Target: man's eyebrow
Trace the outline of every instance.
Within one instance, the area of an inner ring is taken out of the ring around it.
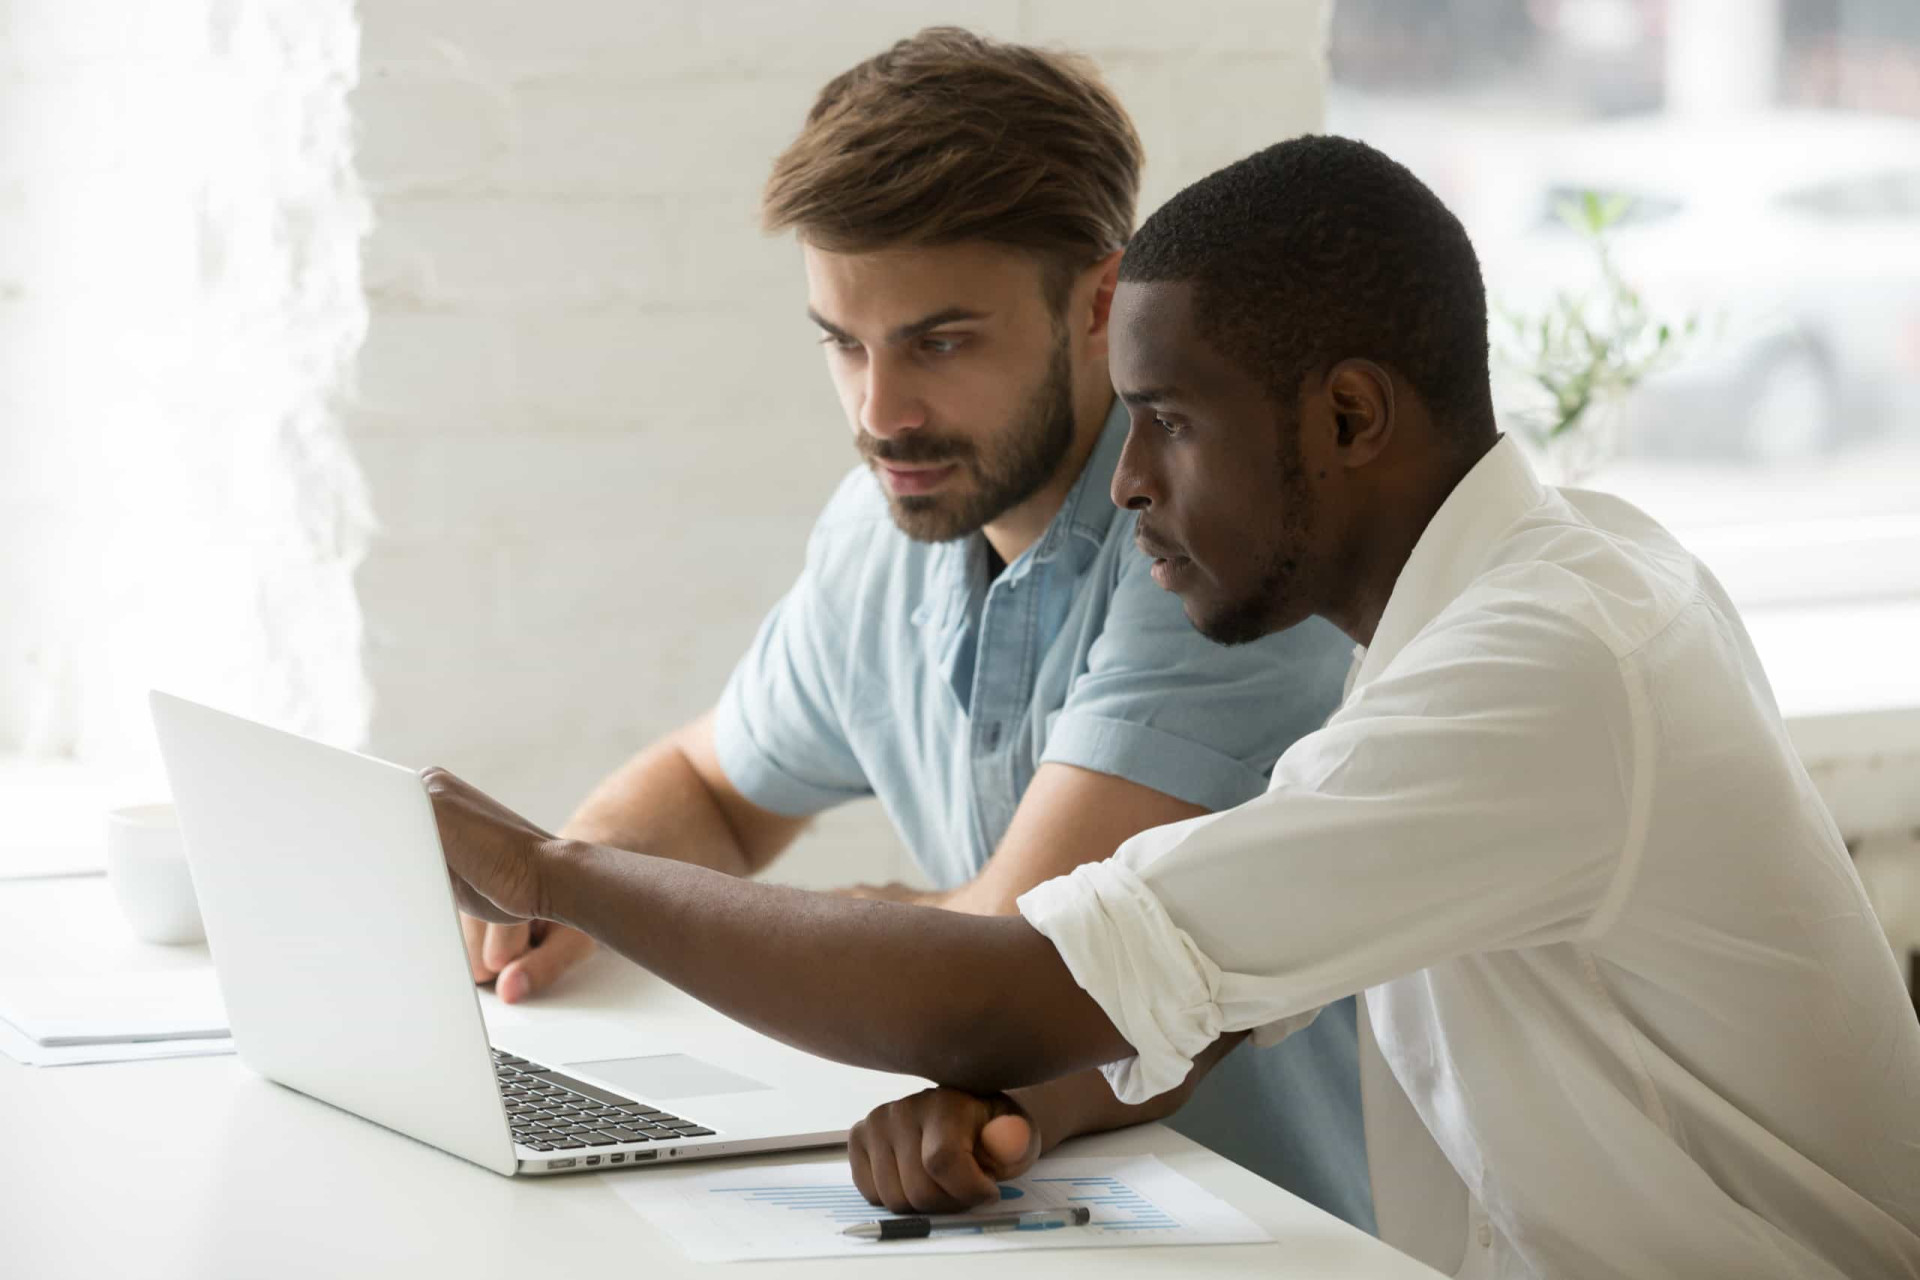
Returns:
[[[988,319],[992,313],[957,306],[946,308],[914,321],[898,326],[887,334],[886,340],[890,345],[907,342],[950,323]],[[810,306],[807,310],[809,319],[827,333],[840,340],[854,341],[850,334],[826,319]]]
[[[1143,407],[1179,399],[1180,395],[1179,389],[1171,386],[1162,386],[1124,392],[1120,393],[1121,400],[1130,406]]]
[[[850,335],[823,317],[809,305],[807,309],[807,314],[810,320],[823,330],[837,339],[851,341]]]

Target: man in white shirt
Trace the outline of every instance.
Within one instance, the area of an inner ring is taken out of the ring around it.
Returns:
[[[1836,830],[1796,758],[1738,615],[1710,574],[1648,518],[1616,498],[1544,488],[1492,425],[1479,268],[1460,225],[1410,173],[1360,143],[1309,137],[1274,146],[1185,190],[1145,224],[1124,256],[1113,311],[1112,377],[1132,416],[1112,495],[1137,514],[1140,545],[1202,633],[1233,644],[1323,615],[1363,646],[1340,711],[1281,757],[1265,795],[1235,809],[1154,829],[1020,899],[1021,917],[984,918],[808,895],[548,836],[441,772],[428,773],[451,871],[470,911],[569,922],[744,1022],[826,1055],[951,1084],[875,1113],[852,1142],[856,1182],[890,1208],[941,1208],[991,1197],[993,1180],[1128,1103],[1185,1088],[1243,1032],[1278,1039],[1332,999],[1359,991],[1400,1099],[1424,1125],[1409,1134],[1369,1095],[1368,1130],[1382,1235],[1461,1274],[1511,1277],[1920,1276],[1920,1031]],[[1434,1218],[1450,1194],[1466,1211],[1449,1224]]]

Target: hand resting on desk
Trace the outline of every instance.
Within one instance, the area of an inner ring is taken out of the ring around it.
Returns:
[[[849,1135],[848,1150],[854,1185],[869,1201],[893,1212],[955,1212],[999,1199],[998,1181],[1022,1175],[1042,1153],[1040,1130],[1019,1103],[1006,1094],[979,1096],[954,1089],[934,1088],[882,1106],[854,1126]]]
[[[1041,1156],[1074,1137],[1163,1119],[1178,1110],[1209,1071],[1246,1037],[1242,1031],[1223,1036],[1201,1054],[1183,1084],[1142,1104],[1119,1103],[1101,1072],[1090,1069],[1005,1093],[979,1095],[954,1088],[932,1088],[877,1108],[849,1133],[848,1152],[854,1184],[869,1201],[895,1212],[953,1212],[998,1199],[997,1181],[1022,1175]]]

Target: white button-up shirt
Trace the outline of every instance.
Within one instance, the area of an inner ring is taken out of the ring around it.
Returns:
[[[1760,665],[1736,612],[1711,574],[1643,513],[1607,495],[1542,487],[1513,442],[1503,439],[1461,482],[1415,545],[1338,713],[1281,757],[1266,794],[1236,809],[1141,833],[1108,859],[1037,887],[1019,902],[1138,1054],[1105,1070],[1122,1100],[1141,1101],[1180,1082],[1197,1054],[1225,1031],[1253,1028],[1267,1041],[1305,1023],[1324,1002],[1360,990],[1381,1054],[1428,1134],[1395,1151],[1368,1129],[1382,1224],[1428,1220],[1427,1238],[1397,1241],[1417,1255],[1500,1277],[1920,1277],[1920,1029],[1836,828],[1794,754]],[[1434,1240],[1431,1205],[1463,1198],[1470,1216]],[[1408,1186],[1424,1145],[1448,1185]]]

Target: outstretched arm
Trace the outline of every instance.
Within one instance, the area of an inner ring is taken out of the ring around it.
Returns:
[[[750,882],[709,869],[553,837],[443,771],[430,769],[425,777],[461,909],[489,920],[548,919],[580,929],[704,1002],[773,1037],[826,1057],[982,1092],[1032,1084],[1133,1053],[1098,1004],[1080,988],[1050,942],[1019,917],[984,917],[887,902],[851,900]]]

